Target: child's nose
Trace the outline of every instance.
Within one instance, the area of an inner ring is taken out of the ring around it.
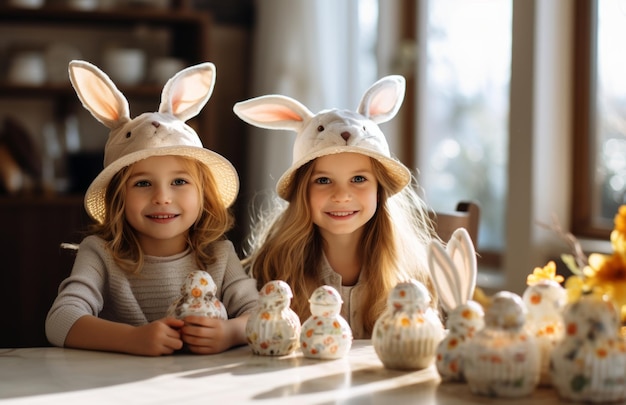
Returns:
[[[348,188],[340,186],[336,186],[334,189],[333,195],[332,196],[333,200],[340,202],[345,201],[347,201],[351,199],[351,194]]]
[[[156,186],[155,189],[153,197],[153,202],[156,204],[168,204],[171,202],[171,198],[168,187]]]

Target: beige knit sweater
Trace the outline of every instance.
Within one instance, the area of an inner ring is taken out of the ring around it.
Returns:
[[[47,316],[45,327],[47,337],[51,344],[62,347],[68,332],[76,320],[85,315],[92,315],[105,319],[137,326],[145,324],[164,317],[169,305],[179,296],[182,283],[189,272],[198,270],[193,255],[190,250],[174,256],[164,257],[145,256],[145,266],[138,275],[129,275],[117,266],[110,255],[104,250],[104,240],[95,236],[87,236],[80,245],[71,274],[60,285],[58,295]],[[258,294],[255,281],[245,273],[230,241],[219,241],[214,244],[214,254],[217,260],[211,267],[203,270],[209,272],[217,286],[217,296],[225,305],[229,318],[237,317],[255,307]]]

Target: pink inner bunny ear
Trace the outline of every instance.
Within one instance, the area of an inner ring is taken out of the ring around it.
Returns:
[[[364,94],[357,110],[357,112],[377,123],[382,123],[388,121],[396,115],[403,101],[406,86],[404,77],[397,75],[393,75],[381,79],[372,85]]]
[[[179,72],[166,83],[163,90],[161,104],[159,108],[159,112],[172,114],[181,120],[186,121],[198,114],[211,97],[215,83],[215,66],[211,63],[208,62],[187,68]]]
[[[99,68],[85,61],[71,61],[69,67],[70,81],[83,105],[95,118],[109,128],[114,128],[129,119],[129,109],[127,100],[110,79],[107,75],[102,72]]]
[[[297,131],[314,115],[309,109],[294,99],[285,96],[277,95],[267,95],[236,103],[232,109],[241,119],[250,124],[261,128],[272,129],[284,129]]]

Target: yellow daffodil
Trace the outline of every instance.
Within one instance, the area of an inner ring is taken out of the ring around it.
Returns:
[[[614,228],[610,235],[610,239],[612,247],[614,252],[623,256],[626,255],[626,205],[619,206],[618,212],[614,218]]]
[[[532,285],[536,284],[542,280],[549,280],[554,281],[560,284],[564,281],[563,276],[556,274],[556,264],[554,261],[550,261],[543,268],[537,267],[534,269],[533,273],[527,276],[527,285],[531,286]]]

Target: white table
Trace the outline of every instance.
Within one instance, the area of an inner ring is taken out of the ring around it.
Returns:
[[[253,355],[247,345],[216,355],[179,354],[154,358],[101,352],[55,348],[0,349],[0,404],[159,404],[176,405],[190,403],[226,405],[243,403],[274,404],[383,404],[387,405],[414,404],[460,405],[469,404],[546,405],[560,402],[554,390],[543,388],[536,391],[529,397],[518,399],[487,398],[471,394],[466,384],[441,382],[434,366],[418,371],[397,371],[385,369],[376,354],[369,340],[356,340],[347,356],[341,359],[324,361],[304,358],[299,351],[286,357],[269,357]]]

